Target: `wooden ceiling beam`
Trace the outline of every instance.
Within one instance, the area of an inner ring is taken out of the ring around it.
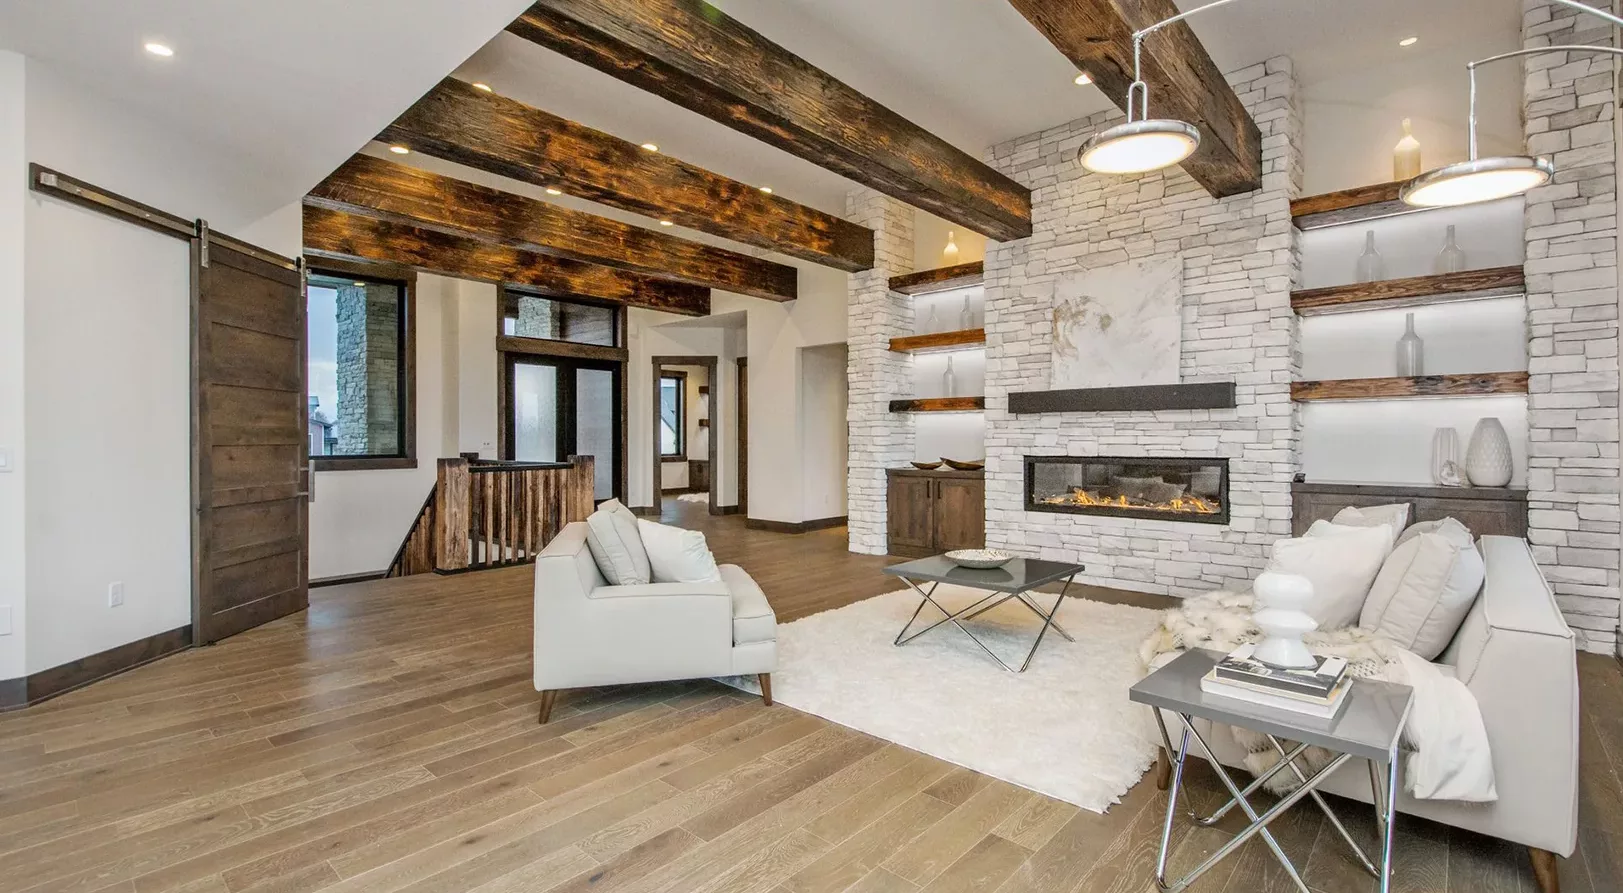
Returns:
[[[543,255],[465,237],[306,204],[303,210],[304,251],[308,255],[368,263],[394,264],[445,276],[528,286],[554,297],[586,297],[691,316],[705,316],[710,314],[710,293],[708,288],[657,279],[603,266]]]
[[[370,156],[356,155],[308,193],[305,203],[474,238],[540,254],[608,266],[665,279],[779,301],[795,300],[797,293],[797,271],[790,266],[670,236],[655,231]]]
[[[1176,23],[1146,37],[1142,49],[1143,77],[1149,88],[1149,117],[1174,118],[1196,125],[1201,131],[1201,146],[1181,166],[1213,196],[1220,197],[1257,190],[1261,185],[1261,137],[1258,128],[1186,21]],[[1172,0],[1010,0],[1012,5],[1125,112],[1127,91],[1134,78],[1132,32],[1179,14]]]
[[[1030,190],[800,58],[702,0],[541,0],[508,27],[509,31],[876,190],[1001,242],[1031,235]]]
[[[555,187],[571,195],[654,218],[663,218],[704,232],[850,272],[872,269],[874,258],[874,233],[869,229],[706,170],[524,104],[448,77],[383,131],[379,139],[474,168],[544,187]]]

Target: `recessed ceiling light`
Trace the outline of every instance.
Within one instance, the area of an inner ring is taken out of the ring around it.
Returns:
[[[557,196],[562,195],[562,191],[556,188],[550,187],[546,187],[545,192],[549,195]]]
[[[1074,83],[1078,85],[1087,85],[1092,83],[1092,78],[1087,72],[1081,72],[1074,79]]]
[[[762,186],[758,188],[762,193],[769,194],[773,194],[773,188],[769,186]]]
[[[170,47],[164,44],[156,42],[146,42],[144,46],[145,51],[153,55],[163,57],[172,57],[175,51]]]
[[[1418,37],[1414,36],[1410,36],[1399,41],[1399,47],[1408,47],[1417,43]]]
[[[673,226],[673,221],[667,219],[663,219],[659,221],[659,225],[666,227]]]
[[[492,88],[487,84],[482,82],[473,82],[471,86],[479,90],[486,92],[493,92]]]
[[[353,284],[354,286],[363,287],[366,285],[366,282],[357,280]]]
[[[659,152],[659,146],[651,142],[646,142],[641,144],[641,148],[650,152]]]
[[[400,145],[392,145],[388,148],[392,153],[402,155],[409,154],[410,150],[406,146]]]

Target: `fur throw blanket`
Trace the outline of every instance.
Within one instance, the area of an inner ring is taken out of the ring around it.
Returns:
[[[1412,752],[1407,762],[1407,789],[1419,799],[1497,800],[1486,734],[1474,697],[1464,685],[1435,666],[1374,631],[1349,627],[1310,633],[1303,640],[1316,655],[1345,657],[1349,672],[1356,677],[1410,685],[1416,694],[1403,740]],[[1262,637],[1251,621],[1253,597],[1250,592],[1219,591],[1188,599],[1179,607],[1165,611],[1162,623],[1139,648],[1145,673],[1165,665],[1181,651],[1196,647],[1228,652]],[[1277,753],[1263,734],[1233,727],[1233,738],[1247,750],[1246,769],[1260,775],[1280,761]],[[1309,775],[1328,764],[1334,755],[1317,747],[1307,749],[1297,763]],[[1300,784],[1292,773],[1276,774],[1267,786],[1277,794],[1287,793]]]

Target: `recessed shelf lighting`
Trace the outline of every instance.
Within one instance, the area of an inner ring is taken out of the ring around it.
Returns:
[[[759,191],[766,194],[772,194],[774,189],[770,186],[760,186]]]
[[[549,195],[557,196],[563,194],[561,190],[553,187],[546,187],[545,192]]]
[[[660,150],[657,144],[650,142],[646,142],[641,144],[641,148],[647,151],[656,153]]]
[[[155,42],[145,42],[144,47],[145,51],[153,55],[166,58],[174,56],[174,50],[166,44]]]
[[[1410,47],[1418,42],[1418,36],[1410,36],[1399,41],[1399,47]]]
[[[471,86],[479,90],[486,92],[494,92],[491,86],[482,82],[473,82]]]
[[[1083,72],[1076,75],[1073,82],[1078,85],[1087,85],[1093,82],[1091,77],[1087,72]]]
[[[402,145],[391,145],[389,149],[392,153],[402,155],[409,154],[410,149]]]
[[[667,219],[663,219],[659,221],[659,226],[669,227],[674,225],[673,221]]]

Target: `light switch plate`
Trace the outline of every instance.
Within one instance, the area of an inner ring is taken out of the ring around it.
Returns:
[[[108,607],[114,607],[122,606],[124,603],[125,590],[123,581],[111,583],[108,588]]]
[[[13,471],[13,453],[11,448],[0,446],[0,473],[8,473]]]

